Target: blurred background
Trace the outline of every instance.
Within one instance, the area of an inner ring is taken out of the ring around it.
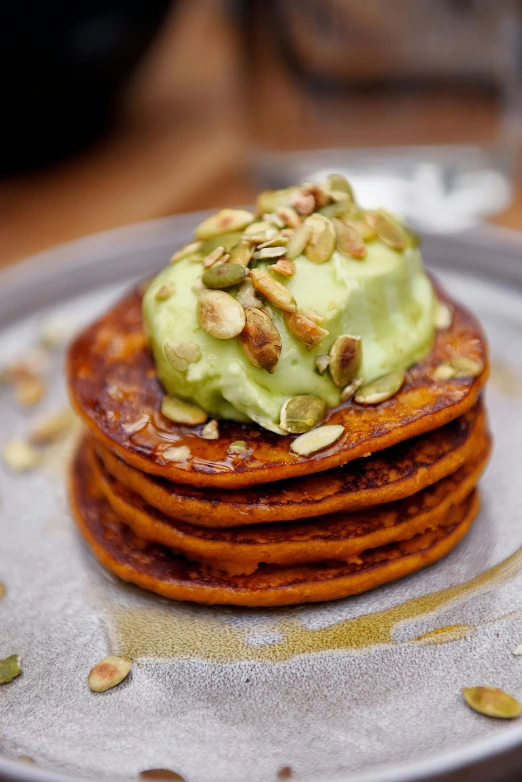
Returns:
[[[256,190],[341,171],[352,178],[363,206],[387,205],[427,230],[460,231],[487,219],[516,228],[522,227],[522,182],[519,163],[522,128],[522,4],[521,0],[290,0],[95,0],[63,4],[50,1],[44,4],[4,4],[0,14],[0,49],[3,143],[0,147],[0,264],[95,231],[190,210],[252,202]]]

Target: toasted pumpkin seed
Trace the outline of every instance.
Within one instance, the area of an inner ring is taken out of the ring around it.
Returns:
[[[303,190],[296,194],[292,200],[291,205],[299,215],[305,216],[309,215],[314,211],[316,204],[314,196],[310,193]]]
[[[322,375],[327,369],[330,362],[330,356],[325,354],[321,354],[316,357],[316,368],[318,372]]]
[[[297,306],[294,298],[290,291],[283,285],[275,280],[269,273],[263,270],[255,269],[251,271],[250,277],[255,288],[272,304],[282,310],[288,312],[293,312],[297,311]]]
[[[242,305],[245,310],[249,307],[263,307],[263,301],[255,295],[255,290],[251,279],[246,278],[240,286],[236,295],[237,301]]]
[[[323,418],[326,410],[326,403],[316,395],[299,395],[290,398],[285,401],[281,409],[280,418],[280,427],[285,431],[294,434],[300,434],[308,431],[318,424]]]
[[[8,468],[15,472],[27,472],[34,469],[40,464],[41,456],[39,452],[33,447],[31,443],[21,439],[13,439],[5,444],[3,451],[3,458],[5,463]]]
[[[190,458],[191,454],[190,448],[187,446],[179,446],[175,447],[170,447],[164,450],[160,454],[164,460],[174,462],[180,462],[188,460]]]
[[[301,188],[297,186],[292,186],[284,189],[274,190],[267,190],[262,192],[257,196],[256,203],[257,209],[262,213],[270,213],[277,212],[279,208],[289,206],[296,195],[300,192]]]
[[[296,227],[292,235],[289,239],[286,249],[286,256],[289,260],[293,260],[303,252],[312,235],[312,226],[311,226],[305,222]]]
[[[337,240],[337,250],[356,259],[361,260],[365,258],[367,254],[367,249],[361,236],[357,230],[351,225],[333,217],[332,222],[335,228]]]
[[[178,371],[185,371],[190,363],[195,363],[200,360],[201,354],[199,346],[195,343],[187,341],[176,343],[165,342],[163,347],[165,355],[171,366]]]
[[[286,253],[286,248],[283,246],[276,246],[274,247],[266,247],[262,249],[256,251],[253,256],[255,260],[260,260],[283,257]]]
[[[453,317],[453,310],[445,303],[439,300],[438,304],[437,309],[435,316],[435,325],[437,330],[444,330],[448,329],[452,325]]]
[[[32,445],[45,446],[59,441],[65,438],[70,432],[74,426],[77,420],[74,412],[70,409],[66,409],[61,411],[48,415],[41,419],[31,428],[29,436],[29,441]]]
[[[296,438],[290,445],[290,450],[299,455],[304,456],[309,455],[330,446],[340,438],[344,432],[344,427],[340,425],[324,425],[303,434]]]
[[[322,215],[318,214],[314,214],[306,218],[306,222],[312,229],[312,233],[304,251],[310,261],[320,264],[328,261],[335,249],[336,241],[336,235],[334,227],[331,221]]]
[[[491,717],[499,719],[514,719],[519,717],[522,713],[522,705],[512,696],[500,689],[480,686],[478,687],[462,688],[462,694],[468,706],[476,712]]]
[[[273,373],[280,357],[282,345],[280,334],[268,315],[258,308],[252,307],[245,310],[246,323],[241,335],[241,345],[249,361],[255,366],[268,372]]]
[[[280,258],[276,263],[269,266],[270,269],[285,277],[290,277],[294,276],[295,272],[295,266],[291,261],[286,258]]]
[[[325,188],[321,185],[317,183],[313,182],[305,182],[301,185],[304,191],[312,195],[314,198],[317,210],[327,205],[330,201],[330,197]]]
[[[363,384],[363,378],[356,378],[344,388],[341,393],[340,400],[341,403],[348,401]]]
[[[355,201],[353,189],[350,183],[343,175],[336,173],[327,176],[326,181],[326,185],[327,191],[333,191],[343,193],[346,200]]]
[[[334,342],[329,353],[330,357],[329,370],[333,381],[336,386],[343,388],[353,380],[359,370],[362,358],[362,342],[360,337],[349,335],[340,335]]]
[[[210,253],[203,259],[203,264],[204,268],[208,270],[215,264],[219,261],[225,262],[224,261],[226,255],[224,246],[218,246]]]
[[[201,438],[208,440],[219,440],[219,429],[218,420],[212,419],[205,425],[201,431]]]
[[[224,291],[216,290],[204,290],[198,298],[198,318],[200,326],[210,335],[219,339],[229,339],[239,335],[245,326],[245,312],[240,303],[229,294]]]
[[[212,289],[225,289],[240,284],[248,273],[245,266],[229,262],[224,264],[216,265],[206,270],[202,276],[202,280],[205,286]]]
[[[14,654],[0,661],[0,684],[9,683],[23,672],[20,665],[21,659],[19,655]]]
[[[242,230],[254,221],[255,217],[252,213],[244,210],[232,209],[222,209],[215,214],[209,217],[197,226],[194,233],[197,240],[205,240],[226,232],[237,231]]]
[[[403,372],[395,371],[376,380],[360,388],[356,393],[354,398],[357,403],[370,405],[374,404],[378,404],[391,398],[399,391],[404,382],[405,376]]]
[[[277,209],[277,215],[283,220],[285,224],[291,228],[296,228],[302,223],[301,218],[293,208],[289,207],[281,207]]]
[[[235,441],[231,443],[226,452],[233,455],[242,455],[246,454],[248,450],[247,445],[245,441],[239,440],[241,441]]]
[[[110,656],[103,659],[94,666],[91,670],[88,677],[88,685],[92,692],[103,692],[119,684],[127,677],[131,670],[132,664],[129,660],[116,656]]]
[[[164,301],[169,299],[173,295],[175,291],[175,285],[171,282],[164,282],[158,289],[154,295],[154,298],[158,301]]]
[[[1,581],[0,583],[0,600],[3,599],[6,593],[6,589],[5,584],[4,585]]]
[[[366,220],[376,233],[379,239],[385,244],[395,250],[400,251],[404,250],[408,244],[408,238],[402,228],[393,220],[381,212],[373,210],[367,210],[365,214]]]
[[[174,422],[194,426],[207,422],[208,415],[198,407],[185,401],[169,395],[167,395],[162,399],[161,412],[165,417]]]
[[[472,359],[464,356],[460,356],[439,364],[433,374],[434,379],[439,380],[445,380],[457,378],[476,377],[482,374],[485,365],[478,359]]]
[[[266,215],[262,220],[258,220],[246,227],[243,233],[243,240],[247,240],[250,236],[259,235],[263,235],[268,231],[272,236],[277,234],[277,230],[271,221]]]
[[[235,247],[231,251],[228,263],[232,264],[236,264],[247,267],[249,264],[253,254],[253,247],[249,244],[242,241]]]
[[[171,256],[170,263],[172,264],[186,257],[197,253],[201,249],[202,243],[201,241],[196,241],[187,244],[182,247],[175,253]]]
[[[321,328],[315,321],[305,315],[303,312],[298,311],[293,313],[285,313],[285,322],[290,332],[298,339],[310,347],[319,345],[321,342],[329,333],[326,329]]]

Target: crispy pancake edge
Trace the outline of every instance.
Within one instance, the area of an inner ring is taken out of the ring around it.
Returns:
[[[201,489],[174,484],[139,471],[93,440],[96,450],[108,472],[154,507],[169,516],[198,526],[220,528],[299,519],[345,511],[354,511],[397,500],[415,493],[457,471],[479,448],[487,428],[486,415],[480,398],[473,408],[462,416],[439,429],[402,443],[368,458],[350,462],[342,467],[309,476],[305,486],[300,478],[237,490]],[[440,454],[436,453],[439,446],[447,449]],[[366,487],[350,489],[353,484]]]
[[[200,437],[201,427],[190,428],[174,424],[161,416],[159,410],[164,392],[157,378],[142,326],[140,293],[136,290],[127,295],[108,313],[78,336],[69,350],[67,365],[69,387],[72,403],[94,437],[137,469],[180,483],[225,488],[236,488],[319,472],[389,447],[399,442],[439,427],[461,415],[475,403],[488,375],[487,345],[482,329],[472,314],[437,288],[440,297],[450,305],[454,314],[451,328],[437,333],[434,347],[428,356],[408,370],[404,386],[392,399],[375,406],[364,407],[350,401],[329,412],[324,423],[343,424],[346,433],[329,448],[309,456],[298,456],[289,451],[293,438],[275,435],[255,426],[220,422],[220,440],[208,441]],[[486,368],[479,377],[435,381],[431,376],[436,366],[458,354],[481,360]],[[186,445],[190,449],[191,457],[183,462],[168,462],[157,449],[159,442],[165,447]],[[248,448],[246,457],[229,456],[227,448],[235,440],[246,440]],[[144,430],[129,433],[124,427],[133,426],[147,410],[153,416]]]

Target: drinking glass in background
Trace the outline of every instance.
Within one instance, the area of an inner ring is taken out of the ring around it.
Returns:
[[[244,46],[244,96],[247,107],[253,169],[260,186],[277,188],[295,181],[320,179],[326,172],[339,171],[351,178],[363,206],[387,205],[427,230],[458,231],[505,209],[511,201],[513,176],[519,152],[522,111],[521,0],[346,0],[253,0],[237,6]]]

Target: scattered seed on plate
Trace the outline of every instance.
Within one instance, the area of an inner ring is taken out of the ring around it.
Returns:
[[[6,684],[10,682],[22,673],[20,655],[14,654],[0,661],[0,684]]]
[[[101,693],[119,684],[127,677],[131,670],[132,664],[129,660],[116,656],[110,656],[103,659],[94,666],[91,670],[88,677],[88,685],[91,691]]]
[[[6,465],[9,469],[15,472],[27,472],[33,470],[40,464],[41,458],[41,454],[27,441],[20,439],[14,439],[9,441],[4,445],[3,452],[3,458]]]
[[[38,404],[43,398],[46,392],[46,384],[40,377],[34,376],[25,378],[15,384],[15,396],[18,403],[24,407],[32,407]]]
[[[486,716],[499,719],[514,719],[519,717],[522,713],[522,707],[518,701],[512,696],[500,689],[481,686],[476,687],[462,688],[462,694],[469,707],[475,711]]]
[[[71,338],[72,332],[71,323],[65,319],[57,316],[50,316],[40,324],[39,337],[40,345],[49,350],[57,350],[65,347]]]
[[[77,420],[75,413],[69,408],[61,411],[46,415],[36,422],[30,430],[29,437],[29,441],[32,445],[43,446],[57,442],[65,438],[71,431]]]

